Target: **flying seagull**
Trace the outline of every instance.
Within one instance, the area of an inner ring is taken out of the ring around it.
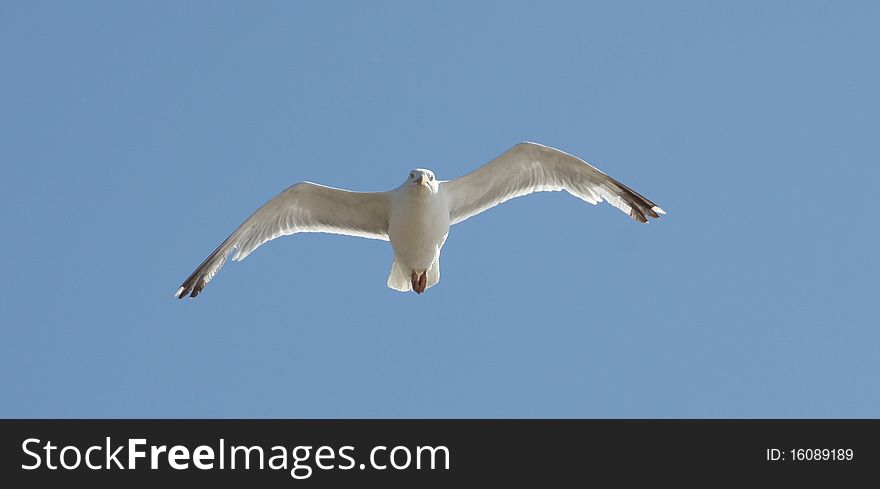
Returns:
[[[513,198],[541,191],[565,191],[591,204],[606,201],[642,224],[665,213],[659,206],[579,158],[554,148],[531,142],[521,142],[470,174],[448,181],[437,180],[431,170],[415,168],[398,188],[384,192],[354,192],[308,182],[300,182],[288,188],[259,208],[214,251],[181,285],[173,297],[196,297],[221,269],[230,253],[234,252],[233,261],[240,261],[266,242],[281,236],[304,232],[323,232],[390,241],[395,256],[387,282],[388,287],[403,292],[413,290],[419,294],[438,283],[440,278],[440,253],[451,226]]]

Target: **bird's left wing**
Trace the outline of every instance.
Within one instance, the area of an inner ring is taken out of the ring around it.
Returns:
[[[214,251],[183,283],[173,296],[179,298],[196,297],[224,264],[229,254],[235,250],[234,261],[242,260],[263,243],[281,236],[302,232],[319,232],[341,234],[376,239],[388,240],[389,198],[385,192],[353,192],[302,181],[288,188],[259,208]]]
[[[596,204],[605,200],[639,222],[647,223],[648,217],[656,218],[665,213],[660,207],[633,190],[605,174],[581,159],[557,149],[530,142],[524,142],[518,144],[495,159],[467,175],[448,181],[441,182],[441,188],[446,197],[452,224],[457,223],[513,198],[540,191],[557,191],[564,190],[589,203]]]

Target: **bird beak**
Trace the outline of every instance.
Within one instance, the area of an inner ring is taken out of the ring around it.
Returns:
[[[418,181],[417,180],[418,185],[425,186],[427,182],[427,178],[425,174],[421,174]]]

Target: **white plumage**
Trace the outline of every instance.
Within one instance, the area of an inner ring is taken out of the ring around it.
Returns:
[[[298,183],[285,190],[258,209],[211,254],[176,291],[175,297],[196,297],[224,264],[229,254],[234,252],[233,261],[241,261],[263,243],[281,236],[302,232],[321,232],[390,240],[395,256],[387,286],[400,291],[415,290],[420,293],[439,282],[439,263],[440,251],[447,238],[450,226],[513,198],[535,192],[564,190],[589,203],[596,204],[605,200],[641,223],[666,213],[649,200],[580,159],[557,149],[530,142],[520,143],[490,162],[465,176],[447,181],[438,181],[430,170],[418,169],[412,171],[406,181],[396,189],[385,192],[353,192],[307,182]]]

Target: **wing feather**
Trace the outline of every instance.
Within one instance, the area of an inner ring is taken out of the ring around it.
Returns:
[[[530,194],[534,192],[564,190],[585,201],[594,204],[606,201],[639,222],[646,223],[649,217],[656,218],[665,213],[661,208],[637,192],[617,181],[581,159],[557,149],[531,142],[522,142],[485,165],[466,175],[452,180],[441,182],[441,189],[445,193],[452,223],[457,223],[513,198]]]
[[[259,208],[232,233],[182,284],[174,294],[176,298],[196,297],[224,265],[229,255],[234,251],[233,260],[240,261],[266,242],[281,236],[304,232],[320,232],[356,236],[374,239],[388,240],[389,198],[385,192],[353,192],[302,181],[288,188]]]

